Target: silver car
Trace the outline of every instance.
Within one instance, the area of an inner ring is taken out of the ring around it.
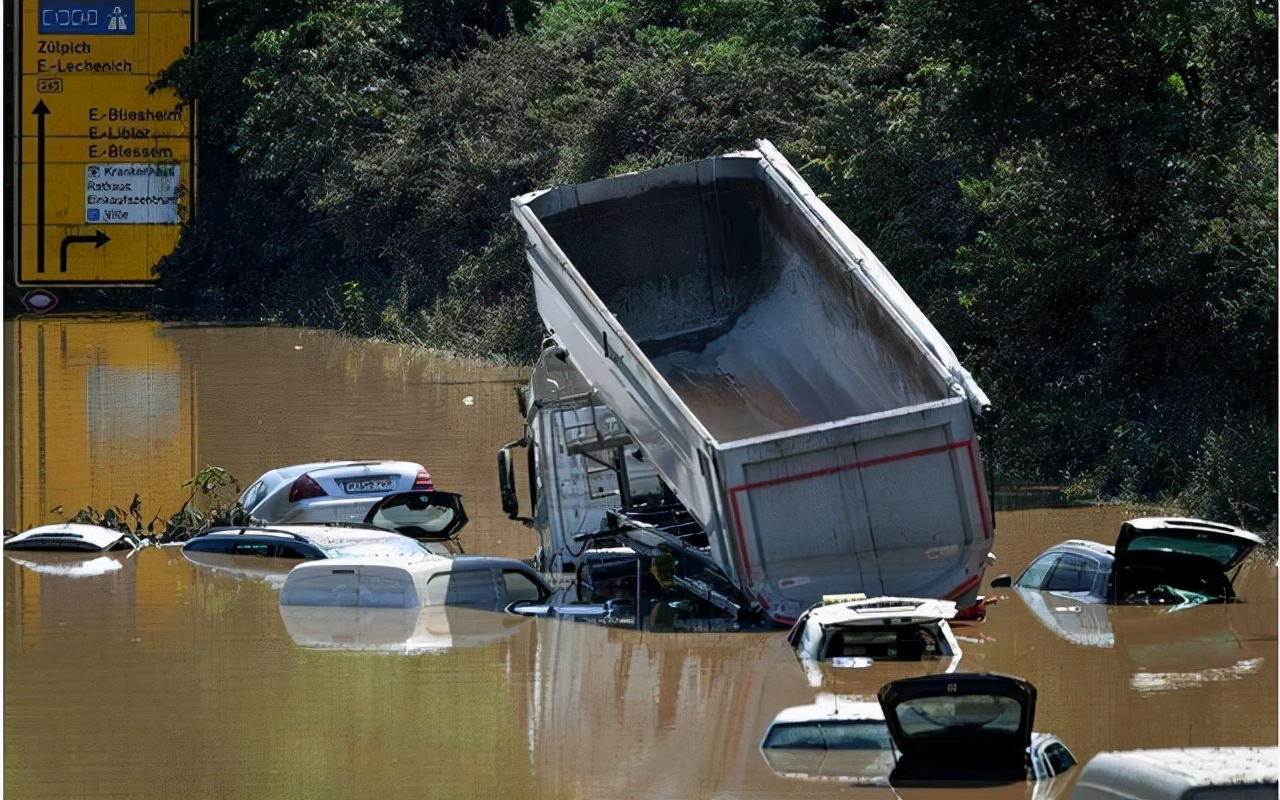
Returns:
[[[239,502],[255,521],[269,524],[306,521],[337,522],[360,522],[376,501],[388,495],[410,491],[429,491],[435,489],[430,475],[423,465],[414,462],[390,460],[344,460],[307,463],[270,470],[253,482],[240,496]]]

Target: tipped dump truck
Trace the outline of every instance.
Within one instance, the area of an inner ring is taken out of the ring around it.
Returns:
[[[513,213],[526,232],[537,307],[551,339],[522,399],[528,452],[534,524],[543,538],[539,559],[546,569],[580,568],[602,529],[623,535],[614,543],[650,557],[666,552],[695,589],[786,624],[828,593],[950,598],[963,607],[973,602],[992,542],[992,521],[973,422],[989,402],[954,353],[871,251],[825,205],[767,140],[756,149],[650,171],[540,191],[512,199]],[[510,446],[501,455],[505,505],[516,514]],[[591,563],[608,562],[612,549]]]

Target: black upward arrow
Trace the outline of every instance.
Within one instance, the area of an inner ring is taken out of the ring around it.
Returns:
[[[37,272],[42,274],[45,270],[45,146],[46,142],[45,125],[45,118],[51,111],[41,99],[31,113],[37,116],[37,221]]]
[[[94,236],[75,236],[71,235],[65,236],[62,240],[60,248],[60,272],[65,273],[67,270],[67,254],[69,245],[73,243],[94,243],[96,249],[101,247],[110,240],[108,236],[100,230],[96,230]]]

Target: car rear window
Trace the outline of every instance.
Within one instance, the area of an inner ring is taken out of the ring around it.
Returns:
[[[894,709],[899,723],[907,736],[928,735],[935,733],[981,732],[986,733],[1017,733],[1021,718],[1021,704],[1009,696],[975,694],[954,697],[946,696],[923,697],[899,703]]]
[[[1128,552],[1168,552],[1189,554],[1209,558],[1222,565],[1230,563],[1238,553],[1241,548],[1233,544],[1218,541],[1196,540],[1187,538],[1156,535],[1143,535],[1134,538],[1127,546]]]
[[[767,735],[763,747],[770,748],[832,749],[853,750],[886,750],[893,747],[887,725],[879,721],[829,721],[820,723],[808,722],[779,724],[772,727]]]

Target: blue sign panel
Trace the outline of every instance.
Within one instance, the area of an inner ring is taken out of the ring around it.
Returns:
[[[135,31],[135,13],[134,0],[39,0],[39,34],[47,35],[133,35]]]

